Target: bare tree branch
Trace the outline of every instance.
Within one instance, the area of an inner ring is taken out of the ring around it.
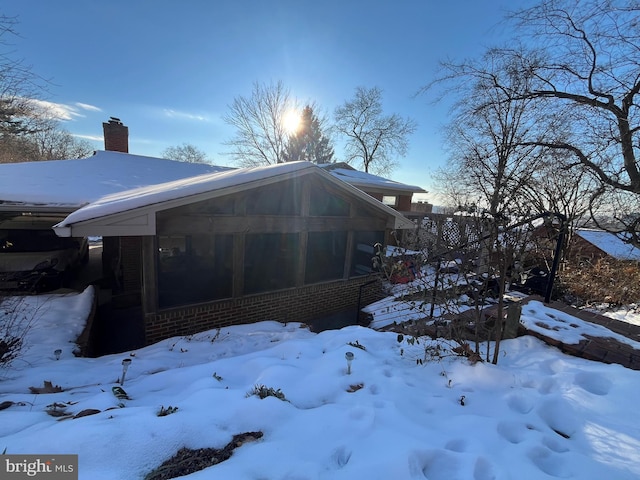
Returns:
[[[266,85],[255,83],[250,97],[236,97],[230,107],[230,112],[223,117],[224,121],[237,129],[235,136],[224,144],[232,148],[228,153],[239,165],[249,167],[281,163],[285,161],[284,154],[288,136],[283,120],[288,110],[297,108],[297,101],[291,98],[289,91],[280,80],[278,83]]]
[[[382,91],[376,87],[371,88],[357,87],[354,99],[346,102],[335,110],[334,115],[336,126],[336,130],[346,138],[346,154],[348,163],[356,161],[361,162],[365,172],[373,172],[387,175],[396,165],[396,155],[401,157],[407,154],[408,146],[408,138],[415,130],[417,126],[414,120],[400,117],[398,114],[384,115],[382,109]]]

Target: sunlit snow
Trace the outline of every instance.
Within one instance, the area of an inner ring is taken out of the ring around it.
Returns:
[[[168,339],[140,350],[97,358],[74,358],[74,341],[91,306],[92,288],[81,294],[29,297],[20,305],[25,316],[34,319],[26,338],[26,353],[9,368],[0,371],[0,402],[14,402],[0,413],[0,449],[10,453],[79,454],[79,478],[89,480],[114,479],[140,479],[181,448],[222,447],[237,433],[262,430],[262,439],[237,447],[230,459],[184,478],[257,479],[532,479],[559,478],[632,480],[640,477],[640,430],[636,401],[640,371],[570,357],[530,336],[503,341],[499,364],[470,364],[463,358],[449,355],[418,365],[430,343],[400,344],[396,335],[356,326],[315,334],[299,323],[263,322]],[[71,416],[85,409],[101,410],[93,416],[61,419],[46,414],[48,404],[63,403]],[[131,398],[121,402],[110,392],[122,375],[122,359],[132,359],[123,386]],[[287,402],[269,396],[263,400],[246,394],[257,384],[282,390]],[[46,379],[65,391],[53,394],[31,394],[28,387],[41,387]],[[548,321],[548,308],[534,304],[524,315]],[[179,408],[174,414],[160,417],[157,411],[170,406]],[[349,375],[345,358],[347,352],[355,354]],[[54,350],[62,349],[60,360],[55,360]]]

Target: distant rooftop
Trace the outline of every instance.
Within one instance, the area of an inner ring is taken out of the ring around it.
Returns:
[[[577,229],[575,233],[601,250],[615,259],[622,260],[640,261],[640,249],[628,243],[626,243],[620,238],[614,234],[602,230],[588,229]]]
[[[386,191],[393,192],[416,193],[428,193],[419,186],[408,185],[368,173],[359,171],[345,163],[333,163],[331,164],[318,164],[323,168],[336,177],[352,185],[364,190],[379,190],[382,194]]]

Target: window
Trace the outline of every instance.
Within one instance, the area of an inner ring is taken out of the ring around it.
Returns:
[[[305,283],[315,283],[319,282],[339,279],[343,278],[346,254],[347,232],[309,232],[308,237],[305,276]]]
[[[318,185],[310,185],[310,209],[309,214],[312,216],[349,216],[350,204],[344,199],[335,195]]]
[[[158,212],[158,218],[160,223],[169,221],[174,218],[179,217],[183,217],[191,215],[232,215],[234,211],[235,198],[231,196],[226,196],[217,198],[205,200]]]
[[[386,196],[386,195],[382,197],[382,203],[388,206],[392,207],[396,207],[397,205],[397,197],[395,196]]]
[[[300,203],[301,195],[297,184],[293,182],[283,182],[277,184],[256,188],[248,192],[246,199],[246,215],[300,215]]]
[[[159,307],[165,308],[188,304],[210,301],[232,297],[232,267],[233,235],[179,235],[177,236],[158,236],[158,275]]]
[[[380,231],[364,231],[354,233],[354,249],[352,258],[351,275],[365,275],[373,272],[373,263],[372,259],[376,252],[375,246],[377,243],[384,244],[384,232]]]
[[[298,268],[299,242],[299,235],[292,233],[271,233],[267,234],[246,234],[245,239],[244,268],[244,294],[251,294],[295,287]]]

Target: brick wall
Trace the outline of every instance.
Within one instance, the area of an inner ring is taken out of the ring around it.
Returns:
[[[315,285],[289,290],[247,297],[241,299],[220,301],[153,314],[147,314],[145,320],[146,343],[150,344],[171,336],[191,334],[206,330],[233,325],[269,320],[284,322],[308,322],[317,318],[357,306],[360,286],[372,281],[371,277],[360,278]],[[384,296],[379,281],[365,286],[362,289],[361,307],[379,300]]]
[[[410,210],[412,212],[427,213],[431,213],[433,209],[433,205],[427,202],[422,201],[424,202],[411,203]]]
[[[411,210],[412,202],[412,195],[399,195],[397,199],[397,204],[395,208],[399,211],[401,212],[405,211],[409,211]]]
[[[103,123],[103,130],[105,146],[105,151],[115,151],[124,153],[128,153],[128,127],[124,125],[118,119],[112,118],[107,122]]]

